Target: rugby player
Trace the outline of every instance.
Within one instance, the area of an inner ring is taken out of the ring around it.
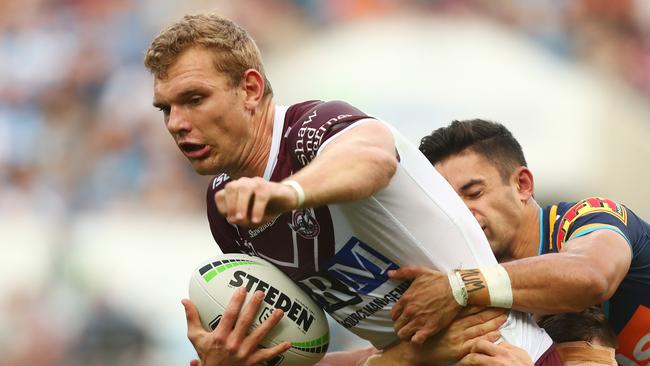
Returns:
[[[197,173],[214,175],[206,194],[208,219],[213,236],[223,253],[242,252],[267,259],[287,274],[339,323],[383,352],[378,358],[388,357],[399,341],[390,314],[392,307],[409,285],[409,281],[388,279],[388,272],[409,265],[427,266],[446,272],[461,267],[498,267],[484,234],[474,218],[444,178],[433,169],[421,153],[387,124],[344,102],[307,101],[288,106],[276,105],[256,44],[246,32],[231,21],[214,14],[201,14],[184,17],[161,32],[146,51],[145,64],[154,76],[154,106],[162,111],[166,128]],[[270,359],[287,349],[285,342],[265,352],[241,345],[244,339],[240,333],[206,332],[192,327],[188,335],[204,365],[221,360],[219,365],[240,365]],[[503,338],[523,349],[539,364],[557,364],[559,358],[550,338],[525,313],[512,312],[500,333]],[[190,328],[197,309],[188,301],[184,301]],[[504,293],[502,299],[507,302],[509,294]]]
[[[414,334],[427,335],[443,327],[465,304],[456,300],[454,291],[468,294],[466,304],[507,307],[532,313],[551,314],[582,311],[590,306],[603,303],[609,322],[618,335],[617,361],[628,366],[648,361],[650,354],[644,351],[650,342],[650,226],[627,207],[610,199],[593,197],[574,202],[562,202],[543,208],[535,201],[533,174],[528,168],[520,145],[503,125],[482,120],[454,122],[423,138],[420,149],[434,166],[451,184],[473,213],[485,233],[496,256],[507,272],[497,276],[489,269],[478,268],[451,272],[460,274],[463,281],[450,283],[448,274],[425,268],[404,268],[397,271],[394,278],[415,280],[393,311],[397,332],[404,339],[411,339]],[[491,297],[505,290],[513,293],[512,304],[495,304]],[[436,314],[419,309],[438,309]]]

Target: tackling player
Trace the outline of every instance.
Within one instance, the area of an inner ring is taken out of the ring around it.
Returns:
[[[462,282],[450,282],[447,275],[428,269],[400,269],[395,277],[415,279],[413,284],[394,309],[400,336],[407,339],[417,332],[428,333],[444,326],[465,304],[501,306],[529,312],[547,314],[581,311],[592,305],[603,303],[611,325],[618,334],[618,362],[626,366],[648,361],[650,354],[644,351],[650,343],[650,226],[626,207],[610,199],[593,197],[576,202],[563,202],[543,208],[533,198],[534,182],[532,173],[528,168],[520,145],[503,125],[480,120],[453,122],[449,127],[439,129],[423,139],[420,148],[434,166],[452,185],[470,209],[482,227],[498,260],[503,262],[503,270],[497,274],[490,267],[450,272],[461,276]],[[504,291],[513,292],[512,304],[494,303],[493,298]],[[468,295],[466,301],[460,303],[455,299],[454,290]],[[423,308],[445,309],[435,314],[418,311]]]

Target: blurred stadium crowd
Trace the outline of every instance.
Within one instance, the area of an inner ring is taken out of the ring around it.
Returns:
[[[462,0],[294,0],[188,1],[181,4],[151,0],[26,0],[0,2],[0,219],[23,215],[41,216],[62,223],[84,213],[96,211],[163,211],[203,213],[205,178],[197,177],[173,145],[162,125],[161,115],[151,107],[151,79],[142,66],[142,54],[151,39],[166,23],[184,13],[215,8],[242,24],[257,40],[263,55],[272,55],[288,43],[297,44],[325,28],[369,18],[414,13],[450,17],[479,17],[503,24],[561,59],[587,65],[597,71],[623,80],[650,99],[650,2],[639,0],[550,0],[516,1]],[[15,291],[0,300],[0,316],[0,366],[61,365],[146,365],[163,362],[154,350],[163,346],[147,328],[100,300],[43,291],[32,295]]]

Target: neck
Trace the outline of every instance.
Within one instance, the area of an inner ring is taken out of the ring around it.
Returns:
[[[273,137],[274,118],[275,106],[272,97],[268,97],[253,113],[253,129],[249,145],[245,147],[246,157],[242,165],[244,168],[240,171],[230,175],[235,178],[248,177],[258,177],[263,176],[270,153]]]
[[[540,207],[536,201],[531,198],[525,206],[522,220],[519,224],[514,240],[514,244],[508,254],[509,258],[503,260],[513,260],[530,257],[537,256],[539,248],[540,232]]]

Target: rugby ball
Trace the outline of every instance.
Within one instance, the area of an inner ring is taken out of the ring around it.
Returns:
[[[203,327],[210,332],[216,328],[232,295],[237,288],[244,287],[247,291],[247,303],[255,291],[262,290],[266,295],[252,325],[251,330],[260,325],[276,307],[281,309],[285,312],[282,319],[260,344],[261,347],[271,347],[287,340],[293,345],[289,350],[275,358],[266,362],[266,366],[311,366],[320,360],[326,353],[329,342],[329,329],[326,316],[319,306],[286,275],[269,262],[261,258],[242,254],[225,254],[211,259],[201,264],[192,274],[189,289],[189,298],[197,307]]]

